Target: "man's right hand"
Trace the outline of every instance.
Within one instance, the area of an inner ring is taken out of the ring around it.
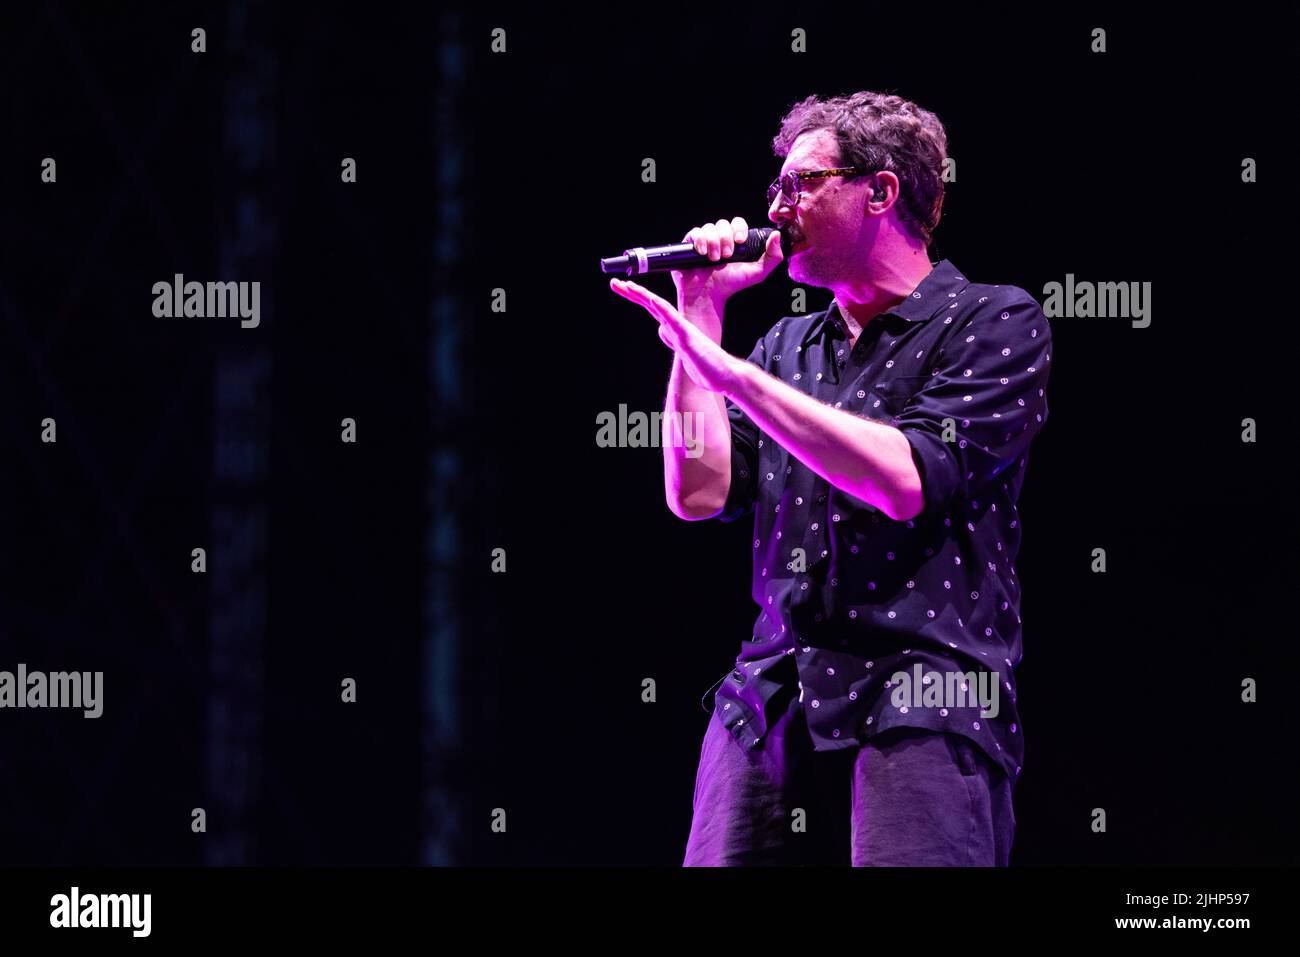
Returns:
[[[737,217],[730,221],[722,220],[693,228],[684,237],[683,242],[693,242],[697,252],[707,256],[718,265],[686,270],[671,270],[671,276],[677,288],[679,310],[688,315],[703,299],[719,310],[724,302],[737,292],[763,281],[785,257],[780,245],[780,232],[775,231],[769,236],[763,257],[753,262],[725,262],[734,252],[736,244],[745,242],[748,234],[748,226],[743,218]]]

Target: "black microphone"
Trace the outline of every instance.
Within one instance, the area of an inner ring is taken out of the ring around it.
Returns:
[[[602,273],[623,273],[629,276],[653,272],[689,269],[724,265],[731,262],[753,262],[762,258],[773,227],[749,228],[745,243],[736,243],[732,256],[714,261],[705,254],[697,253],[692,242],[648,247],[636,247],[625,250],[623,255],[600,259]],[[782,232],[780,241],[785,258],[789,258],[792,249],[788,236]]]

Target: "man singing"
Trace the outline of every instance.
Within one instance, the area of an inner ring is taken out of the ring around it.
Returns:
[[[1012,794],[1024,753],[1012,671],[1021,658],[1018,501],[1030,443],[1046,421],[1051,330],[1037,302],[1020,287],[972,283],[948,260],[931,264],[927,251],[942,212],[947,135],[936,115],[897,96],[862,91],[852,96],[801,101],[784,117],[772,147],[784,166],[768,192],[768,217],[791,242],[790,278],[834,292],[827,310],[779,319],[743,361],[720,348],[725,303],[734,293],[762,281],[785,258],[776,232],[756,263],[724,263],[749,229],[741,217],[692,228],[684,239],[719,265],[673,272],[677,306],[635,283],[614,279],[611,288],[656,316],[661,338],[674,352],[664,417],[665,491],[671,511],[687,521],[754,514],[752,595],[760,611],[732,669],[704,696],[712,714],[700,754],[686,866],[851,862],[853,866],[1007,865],[1014,829]],[[681,415],[693,415],[698,445],[689,456],[678,430]]]

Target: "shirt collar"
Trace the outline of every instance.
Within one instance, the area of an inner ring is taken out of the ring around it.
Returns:
[[[969,283],[948,259],[943,259],[933,267],[911,293],[895,306],[880,315],[896,315],[910,323],[925,321],[947,306],[951,299]],[[801,344],[805,346],[815,340],[829,322],[839,325],[841,321],[836,302],[833,298],[828,308],[814,318]]]

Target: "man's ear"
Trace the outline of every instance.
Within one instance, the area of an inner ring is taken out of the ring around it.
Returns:
[[[883,181],[880,174],[876,174],[873,178],[872,183],[872,193],[869,202],[880,202],[885,201],[888,197],[888,184]]]
[[[864,215],[872,215],[870,204],[889,201],[889,188],[891,184],[894,190],[893,205],[899,199],[900,185],[896,175],[890,172],[888,178],[884,174],[885,170],[875,174],[871,182],[871,193],[864,206]]]

